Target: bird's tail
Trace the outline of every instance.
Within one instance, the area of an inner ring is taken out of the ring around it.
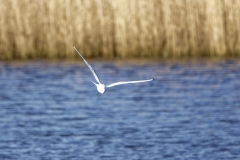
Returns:
[[[96,87],[97,85],[97,84],[90,80],[93,84],[95,84]]]

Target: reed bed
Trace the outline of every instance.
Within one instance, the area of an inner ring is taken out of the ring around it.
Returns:
[[[73,58],[77,56],[73,49],[73,43],[85,57],[103,57],[107,58],[116,57],[157,57],[206,56],[240,56],[240,0],[133,0],[42,0],[38,1],[26,0],[0,0],[0,59],[22,59],[45,58]]]

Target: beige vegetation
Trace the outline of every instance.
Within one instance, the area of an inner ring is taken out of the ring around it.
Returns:
[[[87,57],[157,57],[172,56],[176,57],[185,56],[233,56],[240,55],[240,0],[38,0],[0,0],[0,59],[20,59],[43,58],[73,58],[77,56],[72,46],[74,44],[83,55]]]

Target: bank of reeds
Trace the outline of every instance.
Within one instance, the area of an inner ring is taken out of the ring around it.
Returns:
[[[73,58],[78,55],[74,51],[72,45],[74,44],[85,57],[145,57],[184,56],[225,56],[240,55],[240,0],[39,0],[0,0],[0,59],[18,59],[41,58]]]

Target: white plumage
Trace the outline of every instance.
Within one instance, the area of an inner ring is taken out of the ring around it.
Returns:
[[[108,88],[118,85],[126,84],[135,83],[139,83],[146,82],[154,80],[154,79],[143,80],[133,81],[117,82],[111,84],[106,86],[100,82],[100,81],[95,71],[94,70],[84,58],[76,48],[77,47],[73,46],[75,50],[83,60],[89,68],[93,74],[97,82],[98,83],[95,83],[91,81],[97,88],[98,92],[102,93],[102,94],[106,91],[106,87]]]

